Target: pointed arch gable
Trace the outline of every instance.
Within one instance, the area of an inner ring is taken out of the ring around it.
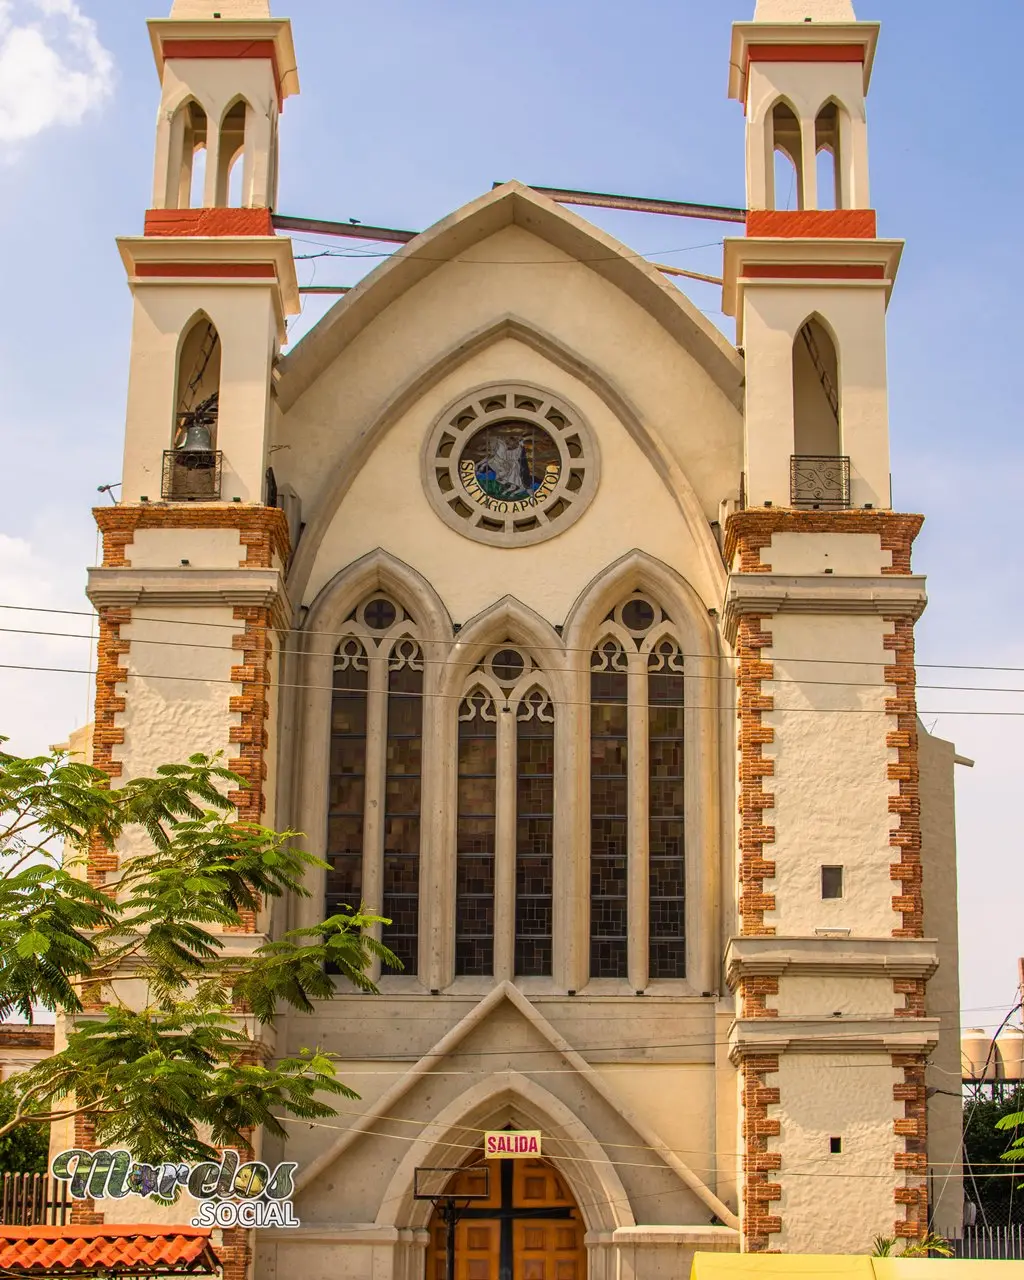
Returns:
[[[451,653],[449,663],[442,677],[441,695],[453,693],[491,647],[507,641],[531,650],[543,674],[557,687],[553,691],[558,699],[565,696],[562,674],[564,666],[564,651],[561,638],[551,625],[537,613],[514,597],[506,596],[465,624]]]
[[[331,309],[324,318],[281,363],[277,397],[286,411],[307,389],[330,360],[390,304],[446,262],[509,225],[519,225],[582,262],[615,285],[650,314],[704,369],[734,406],[742,408],[743,363],[735,349],[691,302],[655,268],[605,232],[522,183],[514,181],[503,184],[443,219],[400,248]]]
[[[340,571],[326,583],[310,606],[303,629],[308,636],[320,636],[340,629],[351,610],[367,595],[376,590],[393,594],[416,619],[426,637],[434,641],[449,640],[452,634],[452,623],[444,604],[427,580],[414,569],[379,547]]]
[[[426,1227],[434,1206],[413,1198],[414,1172],[417,1166],[458,1167],[466,1162],[467,1148],[479,1146],[481,1130],[511,1127],[543,1131],[545,1157],[557,1168],[576,1199],[588,1231],[608,1231],[636,1225],[629,1200],[613,1162],[586,1124],[568,1107],[544,1087],[515,1070],[496,1073],[470,1089],[439,1113],[407,1151],[389,1183],[374,1225],[417,1228]]]
[[[428,367],[417,371],[371,421],[367,421],[340,455],[315,504],[306,515],[306,526],[290,566],[288,579],[289,593],[294,601],[301,602],[322,542],[353,481],[380,440],[432,387],[461,365],[497,343],[509,339],[522,342],[580,381],[601,398],[640,448],[672,496],[691,531],[708,578],[724,590],[726,571],[696,490],[660,435],[651,428],[623,391],[559,339],[516,316],[508,315],[460,340]]]
[[[718,652],[718,638],[706,606],[692,586],[669,566],[637,548],[621,558],[601,573],[586,587],[570,610],[563,633],[567,650],[584,650],[594,642],[608,614],[621,597],[639,589],[654,595],[665,608],[673,609],[678,616],[673,618],[690,653],[709,659]]]

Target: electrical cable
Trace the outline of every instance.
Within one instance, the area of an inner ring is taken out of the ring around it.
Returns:
[[[790,684],[844,688],[889,689],[895,682],[879,681],[815,680],[773,676],[770,682],[779,685]],[[144,645],[198,649],[237,654],[239,650],[233,646],[210,644],[199,642],[131,637],[131,646]],[[1024,687],[960,686],[936,685],[915,683],[916,690],[1001,694],[1024,694]],[[38,629],[0,627],[0,634],[27,635],[57,639],[95,640],[95,636],[78,633],[57,632]],[[422,666],[461,667],[475,672],[481,665],[478,660],[438,659],[427,658],[421,654],[417,660]],[[717,681],[734,684],[736,677],[730,674],[720,675],[688,672],[677,672],[692,680]],[[303,657],[334,657],[336,650],[305,650]],[[361,635],[354,632],[351,638],[361,640]],[[511,642],[505,647],[524,647]],[[545,674],[544,669],[538,669],[538,677]],[[658,703],[658,705],[683,705]],[[417,639],[403,636],[402,639]],[[203,622],[195,626],[205,626]],[[370,653],[367,658],[376,656]]]
[[[840,658],[789,656],[772,653],[768,661],[775,663],[794,663],[889,668],[895,665],[895,657],[889,661],[858,658]],[[915,669],[982,671],[1006,674],[1024,674],[1024,666],[1004,666],[988,664],[930,663],[915,662]],[[241,624],[176,618],[144,618],[134,619],[135,626],[140,623],[230,630],[235,634],[241,634]],[[71,610],[0,602],[0,610],[89,618],[96,618],[96,610]],[[496,649],[503,647],[521,647],[531,652],[592,653],[595,646],[579,646],[520,644],[516,640],[489,645]],[[683,656],[695,660],[742,662],[743,655],[723,653],[690,653]],[[350,628],[335,632],[326,631],[314,633],[328,639],[342,639],[354,636]],[[310,632],[302,627],[274,628],[275,633],[283,635],[308,636]],[[461,634],[457,632],[450,643],[459,644]],[[438,643],[426,638],[421,644]]]

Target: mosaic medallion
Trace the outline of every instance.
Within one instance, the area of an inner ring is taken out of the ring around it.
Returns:
[[[598,461],[590,434],[578,411],[547,393],[531,387],[502,385],[483,389],[449,407],[435,425],[426,445],[425,482],[432,503],[444,521],[468,537],[498,545],[530,544],[557,535],[575,521],[593,496],[598,478]]]

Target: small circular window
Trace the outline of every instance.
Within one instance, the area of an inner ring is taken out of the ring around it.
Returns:
[[[491,544],[511,546],[538,542],[556,535],[575,521],[592,498],[598,479],[598,457],[588,429],[577,409],[548,393],[528,386],[504,385],[482,389],[450,406],[436,423],[428,439],[424,462],[427,493],[441,518],[464,535]]]

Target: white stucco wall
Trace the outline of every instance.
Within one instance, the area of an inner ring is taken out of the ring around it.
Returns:
[[[897,1113],[892,1088],[903,1075],[894,1071],[887,1055],[782,1055],[779,1073],[770,1078],[781,1090],[782,1107],[773,1110],[782,1118],[781,1134],[770,1146],[782,1152],[782,1201],[777,1205],[783,1227],[772,1246],[791,1253],[821,1253],[826,1230],[829,1253],[866,1253],[875,1235],[890,1235],[895,1216],[893,1158],[897,1145],[892,1126]],[[842,1154],[830,1155],[829,1138],[842,1137]]]
[[[892,910],[893,885],[888,872],[893,855],[888,836],[897,819],[888,813],[888,798],[895,785],[886,778],[890,753],[885,740],[893,725],[884,708],[891,689],[883,683],[883,667],[891,652],[882,648],[882,638],[892,627],[876,617],[782,615],[770,619],[773,647],[764,654],[774,665],[775,680],[763,687],[774,696],[775,709],[763,717],[775,730],[775,743],[765,750],[775,761],[774,777],[765,782],[776,798],[770,817],[777,834],[771,854],[778,870],[771,887],[777,898],[777,909],[765,917],[782,934],[811,934],[822,926],[847,927],[857,936],[888,936],[897,921]],[[845,866],[844,899],[822,902],[819,867],[824,864]]]

